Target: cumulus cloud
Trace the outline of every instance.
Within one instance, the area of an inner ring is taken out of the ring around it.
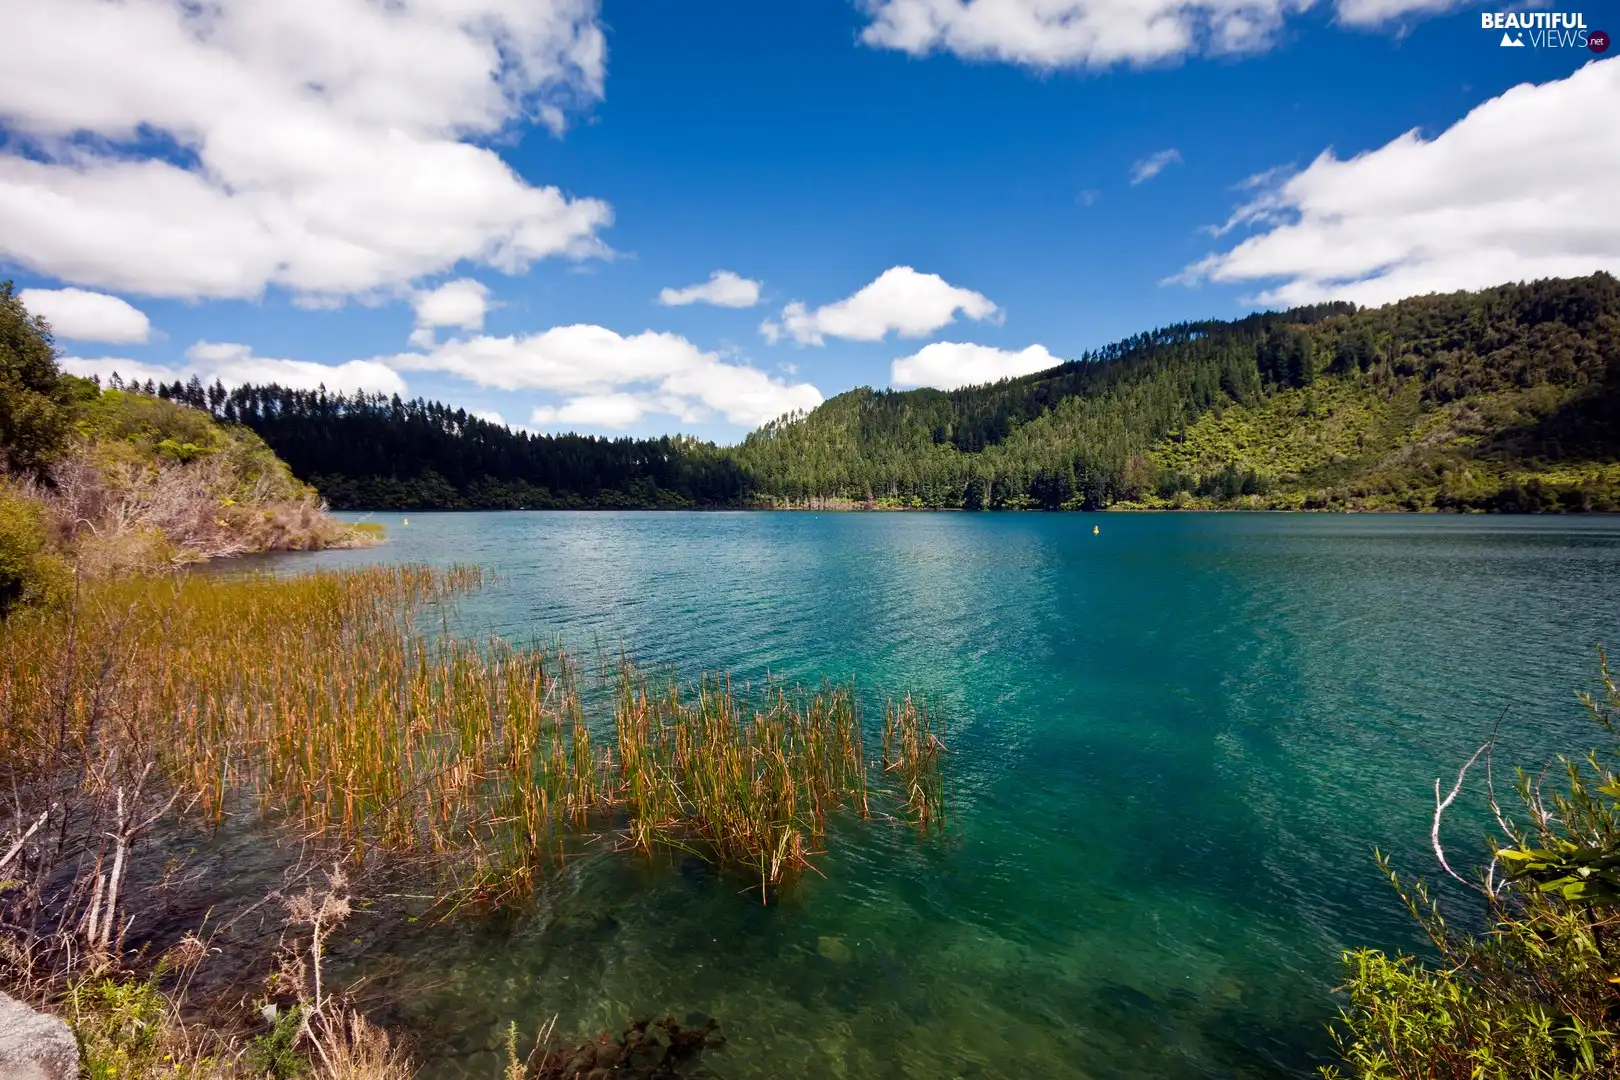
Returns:
[[[354,393],[361,392],[405,395],[407,384],[395,370],[377,361],[357,360],[335,365],[258,356],[245,344],[201,341],[187,349],[185,364],[170,366],[113,357],[88,358],[68,357],[60,361],[65,371],[82,377],[99,376],[104,383],[115,373],[127,382],[184,382],[195,376],[208,385],[218,380],[228,388],[244,384],[277,384],[291,388],[312,390],[322,386],[334,393]]]
[[[544,427],[574,427],[618,431],[629,428],[650,412],[668,411],[655,399],[633,394],[614,393],[606,394],[583,395],[572,399],[559,406],[538,406],[531,412],[531,423]]]
[[[150,337],[150,321],[144,313],[116,296],[74,288],[58,289],[23,289],[17,295],[29,312],[46,318],[57,338],[115,344],[145,343]]]
[[[0,256],[67,281],[133,293],[190,298],[257,296],[270,284],[328,301],[389,289],[469,260],[514,273],[546,255],[585,256],[604,250],[596,233],[612,219],[607,204],[527,182],[478,140],[528,117],[560,127],[567,107],[601,95],[605,49],[594,0],[323,0],[239,0],[225,4],[170,0],[53,0],[9,5],[0,42],[0,119],[12,137],[0,160]]]
[[[419,291],[413,295],[412,302],[416,315],[416,325],[410,339],[412,346],[431,348],[435,342],[435,328],[448,326],[473,331],[482,329],[484,318],[491,305],[488,299],[490,290],[476,279],[463,278],[445,283],[432,290]]]
[[[1260,51],[1270,46],[1285,19],[1312,6],[1311,0],[970,0],[862,0],[870,21],[860,36],[867,45],[919,55],[945,51],[967,59],[1007,62],[1039,69],[1101,68],[1169,62],[1190,54],[1228,54]],[[1362,26],[1381,24],[1404,16],[1434,13],[1457,6],[1459,0],[1337,0],[1339,21]]]
[[[686,422],[698,422],[716,413],[735,425],[754,426],[792,410],[812,408],[823,400],[816,388],[806,383],[789,384],[745,364],[726,361],[677,335],[647,331],[629,337],[600,326],[580,324],[558,327],[531,335],[499,337],[483,335],[446,342],[427,352],[405,353],[379,360],[398,370],[443,372],[485,387],[508,391],[533,390],[553,392],[567,399],[559,406],[544,406],[535,413],[535,424],[575,423],[618,430],[653,412],[673,415]]]
[[[1462,5],[1462,0],[1339,0],[1336,6],[1339,22],[1354,26],[1374,26],[1411,16],[1440,14]]]
[[[1072,67],[1104,68],[1120,64],[1139,65],[1171,60],[1192,52],[1233,53],[1265,48],[1286,15],[1309,6],[1310,0],[1148,0],[1124,4],[1111,0],[867,0],[865,6],[872,22],[861,33],[865,44],[920,55],[942,50],[969,59],[1004,61],[1041,69]]]
[[[1620,101],[1620,58],[1591,62],[1563,80],[1518,86],[1482,104],[1432,140],[1412,130],[1377,149],[1344,160],[1327,150],[1302,172],[1285,174],[1238,209],[1217,234],[1243,226],[1260,230],[1229,250],[1209,256],[1172,280],[1267,283],[1257,300],[1263,304],[1290,305],[1338,298],[1373,305],[1420,293],[1478,288],[1509,281],[1620,270],[1620,140],[1592,136],[1591,121]]]
[[[883,272],[877,279],[847,298],[811,311],[801,302],[792,302],[783,309],[779,322],[766,320],[760,330],[772,344],[786,336],[803,345],[822,345],[826,336],[862,341],[880,341],[891,331],[905,337],[921,337],[953,322],[957,311],[977,321],[998,314],[997,306],[979,292],[950,285],[939,275],[919,273],[910,266],[895,266]]]
[[[1154,178],[1170,165],[1182,163],[1182,157],[1178,150],[1170,148],[1154,153],[1133,163],[1130,173],[1130,182],[1133,187]]]
[[[681,288],[665,288],[660,291],[659,302],[666,306],[683,306],[700,302],[728,308],[744,308],[753,306],[759,302],[761,286],[760,282],[744,278],[729,270],[715,270],[707,282]]]
[[[926,346],[913,355],[894,360],[891,366],[891,384],[899,388],[926,387],[948,390],[1029,374],[1058,366],[1063,362],[1038,344],[1016,351],[968,343],[937,342]]]

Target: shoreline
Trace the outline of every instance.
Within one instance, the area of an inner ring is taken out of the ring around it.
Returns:
[[[756,506],[697,505],[682,507],[595,507],[512,508],[498,507],[376,507],[330,508],[331,514],[430,514],[517,513],[539,514],[562,513],[790,513],[886,514],[897,513],[1086,515],[1091,514],[1318,514],[1471,517],[1591,517],[1620,516],[1620,510],[1549,510],[1537,511],[1427,508],[1418,510],[1391,508],[1314,507],[1295,508],[1222,506],[1200,507],[1117,505],[1098,509],[1032,508],[1011,507],[970,510],[962,507],[836,506]]]

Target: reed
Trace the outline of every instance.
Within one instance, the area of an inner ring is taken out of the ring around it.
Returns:
[[[444,871],[446,903],[502,903],[523,899],[545,872],[593,837],[620,832],[627,847],[684,849],[747,873],[762,893],[808,867],[838,810],[872,816],[865,743],[854,688],[825,686],[813,694],[771,686],[751,699],[718,675],[684,688],[674,679],[656,683],[624,660],[612,693],[582,694],[577,668],[564,651],[519,647],[499,638],[474,643],[454,635],[450,613],[458,597],[484,583],[479,569],[392,566],[295,576],[167,577],[85,583],[63,609],[15,611],[0,630],[0,780],[40,784],[69,773],[105,778],[151,766],[182,796],[179,807],[211,824],[242,811],[363,854],[374,850],[432,861]],[[894,799],[924,828],[943,820],[938,748],[925,716],[907,700],[885,722],[885,769],[902,782]]]
[[[883,751],[882,766],[884,774],[896,777],[907,811],[915,823],[925,832],[932,828],[943,830],[945,824],[943,783],[940,756],[948,751],[936,729],[938,722],[925,706],[917,703],[908,695],[899,706],[889,705],[886,712],[882,736]]]

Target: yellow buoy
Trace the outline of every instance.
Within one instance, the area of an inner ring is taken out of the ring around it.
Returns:
[[[1094,526],[1093,530],[1093,534],[1096,535],[1100,533],[1100,526]]]

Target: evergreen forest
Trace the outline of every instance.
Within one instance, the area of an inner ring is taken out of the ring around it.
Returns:
[[[149,385],[137,388],[200,407],[254,430],[335,508],[471,509],[740,507],[819,508],[1101,509],[1111,507],[1557,511],[1620,510],[1620,280],[1601,274],[1410,299],[1370,310],[1338,302],[1164,327],[1099,348],[1048,371],[954,391],[853,389],[805,413],[782,416],[730,448],[683,436],[640,439],[518,432],[438,403],[263,386]]]

